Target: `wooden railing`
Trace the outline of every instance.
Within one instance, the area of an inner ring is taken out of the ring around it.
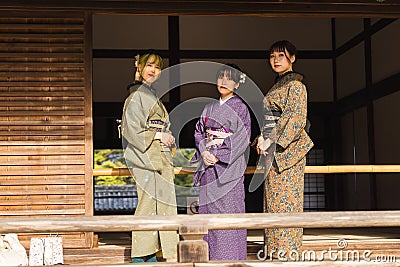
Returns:
[[[326,166],[305,166],[305,173],[321,174],[338,173],[387,173],[400,172],[400,165],[330,165]],[[126,176],[131,175],[128,168],[106,168],[102,169],[93,169],[93,176]],[[196,168],[191,168],[175,167],[175,174],[193,174]],[[263,173],[263,170],[258,170],[253,166],[248,166],[244,174]]]
[[[178,263],[156,263],[152,265],[147,263],[143,266],[233,266],[323,266],[399,266],[395,263],[379,264],[368,262],[334,262],[330,261],[318,262],[273,262],[247,261],[238,263],[232,262],[208,262],[208,250],[207,243],[202,239],[208,230],[237,229],[258,229],[288,227],[320,228],[363,227],[381,227],[400,226],[400,211],[354,211],[352,212],[318,212],[296,213],[266,214],[258,213],[243,214],[193,215],[155,216],[82,216],[78,218],[73,216],[63,216],[44,218],[27,217],[21,218],[16,217],[0,219],[0,233],[10,233],[14,232],[23,233],[50,232],[118,232],[156,230],[169,230],[178,231],[181,237],[178,246]],[[128,266],[128,264],[120,264],[118,265],[101,265],[104,266]],[[92,265],[73,265],[82,267]]]
[[[286,227],[321,228],[364,227],[400,227],[400,211],[354,211],[352,212],[318,212],[271,214],[220,214],[216,216],[211,214],[205,215],[149,216],[106,216],[86,217],[78,222],[72,219],[66,221],[63,216],[57,220],[51,219],[46,226],[40,221],[22,219],[18,222],[14,219],[0,220],[0,232],[5,231],[13,232],[20,231],[21,222],[25,224],[27,232],[45,231],[50,229],[55,232],[75,231],[114,232],[124,231],[167,230],[176,230],[180,235],[178,263],[159,263],[152,265],[147,264],[142,266],[148,266],[215,267],[220,266],[235,267],[288,266],[344,266],[358,266],[363,267],[374,266],[378,267],[385,266],[400,266],[397,262],[371,262],[361,261],[339,262],[331,261],[315,262],[311,261],[301,262],[266,262],[258,261],[232,262],[208,262],[207,244],[202,239],[208,230],[241,229],[258,229]],[[306,166],[305,173],[323,174],[342,173],[395,173],[400,172],[400,165],[332,165],[328,166]],[[126,176],[130,175],[129,169],[125,168],[93,169],[93,176]],[[196,168],[179,168],[175,167],[175,174],[193,174]],[[264,171],[251,166],[246,169],[246,174],[260,173]],[[105,265],[103,266],[129,266],[129,264]],[[78,265],[84,267],[91,265]]]

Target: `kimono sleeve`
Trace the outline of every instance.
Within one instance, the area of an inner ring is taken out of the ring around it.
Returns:
[[[222,144],[215,153],[215,156],[219,159],[220,163],[228,164],[234,163],[238,158],[244,154],[250,142],[251,125],[251,121],[249,112],[246,106],[243,103],[237,110],[232,112],[236,114],[236,128],[231,136],[227,137]]]
[[[142,100],[141,93],[142,92],[136,91],[126,100],[124,112],[123,116],[122,129],[122,135],[128,142],[130,144],[140,151],[140,152],[145,153],[152,143],[154,139],[155,135],[155,131],[149,130],[147,126],[147,122],[150,110],[144,104]]]
[[[196,152],[194,156],[191,160],[192,164],[200,160],[201,158],[201,154],[206,150],[205,137],[205,123],[207,106],[206,106],[203,111],[199,119],[196,124],[195,129],[194,137],[195,139]]]
[[[276,136],[276,144],[280,145],[282,148],[286,148],[292,141],[296,140],[300,135],[306,124],[307,112],[307,92],[304,84],[298,81],[293,81],[288,84],[288,88],[289,92],[287,96],[286,104],[282,110],[281,116],[277,122],[273,131],[272,132],[272,136]]]

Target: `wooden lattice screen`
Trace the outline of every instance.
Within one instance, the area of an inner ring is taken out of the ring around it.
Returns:
[[[2,12],[0,19],[0,217],[19,216],[43,216],[43,220],[52,215],[78,216],[93,215],[92,164],[91,63],[91,20],[88,14],[77,12],[72,13],[62,12],[32,12],[26,13]],[[63,233],[65,247],[91,247],[93,239],[93,233]],[[31,236],[20,235],[21,239],[27,244]]]

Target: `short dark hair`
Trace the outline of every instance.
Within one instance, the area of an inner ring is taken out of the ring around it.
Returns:
[[[237,83],[240,81],[242,73],[241,69],[235,64],[231,63],[226,63],[228,64],[225,64],[218,70],[216,78],[218,79],[224,76],[225,74],[231,80],[235,81]]]
[[[284,52],[287,59],[290,61],[290,58],[286,55],[286,51],[287,51],[290,57],[295,56],[297,52],[295,45],[294,45],[290,42],[286,40],[281,40],[272,44],[269,50],[269,53],[278,52]]]

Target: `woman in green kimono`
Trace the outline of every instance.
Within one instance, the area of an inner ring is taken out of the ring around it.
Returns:
[[[296,49],[294,45],[285,40],[276,42],[271,46],[269,63],[272,69],[277,75],[276,81],[272,88],[268,91],[263,100],[265,112],[265,120],[261,135],[258,140],[257,150],[259,154],[264,154],[266,159],[264,213],[294,213],[303,211],[304,177],[304,171],[306,163],[306,154],[313,147],[313,143],[305,130],[307,118],[307,95],[306,86],[302,83],[303,76],[293,71],[292,67],[295,60]],[[269,257],[286,259],[297,257],[297,253],[301,253],[303,228],[275,228],[265,230],[265,243]]]
[[[138,204],[134,215],[176,215],[177,213],[174,183],[174,171],[172,163],[171,148],[176,142],[169,129],[170,124],[167,110],[157,96],[153,84],[159,77],[162,65],[162,58],[153,52],[138,57],[136,62],[137,72],[135,76],[137,81],[128,87],[131,95],[125,100],[121,127],[123,139],[124,155],[132,175],[136,182],[138,198]],[[132,231],[132,262],[156,261],[156,252],[162,250],[163,257],[168,260],[177,258],[177,248],[178,236],[175,231]]]

